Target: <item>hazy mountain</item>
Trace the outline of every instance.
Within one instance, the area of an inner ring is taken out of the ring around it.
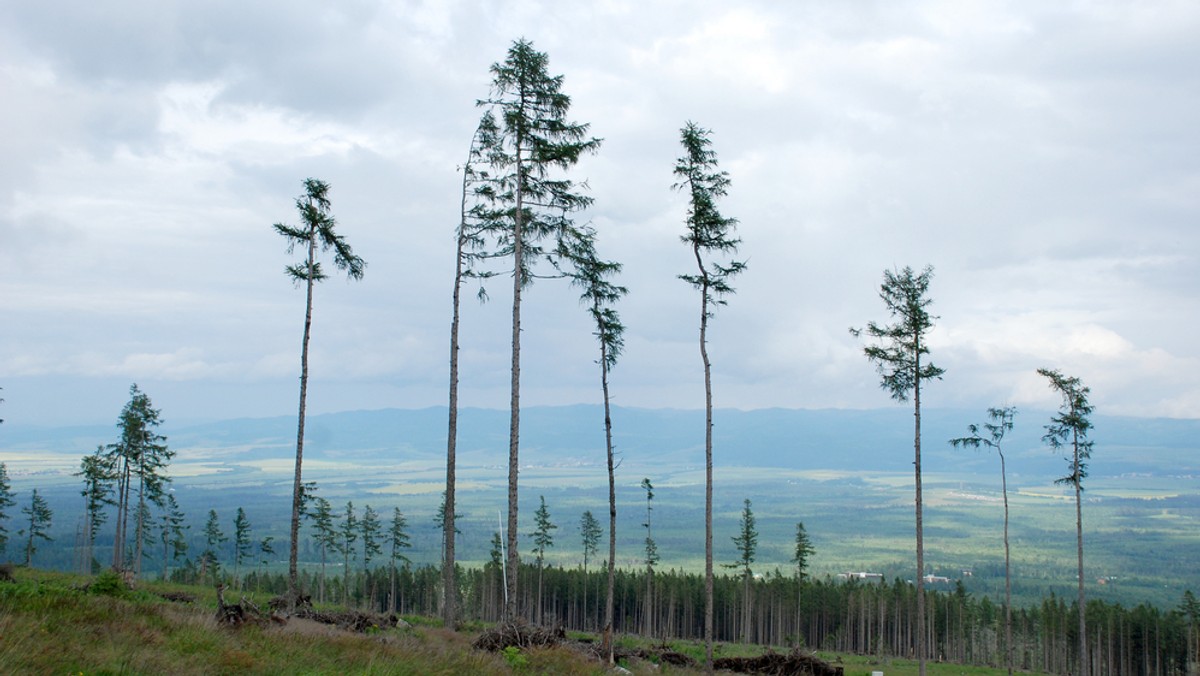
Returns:
[[[912,463],[912,412],[906,407],[866,410],[725,409],[715,412],[715,464],[722,466],[849,470],[906,471]],[[329,460],[364,460],[381,456],[406,460],[436,459],[445,453],[446,412],[443,406],[423,409],[389,409],[314,415],[307,420],[306,458]],[[1200,420],[1095,416],[1093,471],[1106,475],[1130,473],[1192,474],[1200,471],[1200,456],[1195,452],[1200,434]],[[522,412],[522,461],[531,464],[600,464],[603,460],[603,420],[600,406],[575,405],[559,407],[529,407]],[[617,408],[613,412],[615,443],[625,462],[636,464],[644,459],[688,465],[700,462],[703,445],[703,411],[696,410]],[[171,447],[184,457],[202,452],[230,459],[285,458],[294,453],[296,419],[292,416],[236,419],[178,427],[163,425]],[[990,453],[951,449],[947,439],[965,434],[968,423],[983,422],[983,412],[933,408],[923,414],[923,448],[927,468],[939,471],[992,472],[995,460]],[[86,453],[117,438],[116,425],[54,428],[7,425],[0,432],[0,459],[8,452]],[[1040,440],[1051,411],[1019,412],[1014,430],[1006,442],[1010,473],[1057,474],[1064,472],[1063,461]],[[496,458],[497,463],[507,457],[509,413],[501,410],[467,408],[460,412],[459,451],[467,457]]]

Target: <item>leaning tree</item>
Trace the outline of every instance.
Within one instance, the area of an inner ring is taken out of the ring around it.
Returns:
[[[1008,500],[1005,461],[1002,445],[1006,433],[1012,430],[1014,417],[1016,413],[1016,407],[988,408],[990,422],[982,424],[982,429],[986,431],[987,436],[980,435],[980,425],[972,424],[968,425],[968,436],[951,439],[950,443],[955,447],[990,448],[995,449],[1000,461],[1004,515],[1003,538],[1005,557],[1005,643],[1007,672],[1011,675],[1013,671],[1013,658],[1011,608],[1011,582],[1009,532],[1009,505]]]
[[[273,226],[276,232],[285,238],[289,255],[299,246],[303,248],[304,259],[285,268],[286,274],[297,286],[304,285],[306,292],[306,308],[301,353],[301,370],[297,436],[290,534],[288,584],[288,607],[293,610],[300,593],[297,566],[300,519],[303,511],[304,487],[302,480],[302,469],[308,372],[309,347],[312,319],[314,284],[327,278],[316,255],[319,249],[326,252],[333,250],[334,266],[346,272],[350,279],[359,280],[363,277],[366,263],[335,230],[336,221],[330,211],[329,184],[310,177],[304,181],[305,193],[294,200],[300,216],[301,226],[277,223]]]
[[[520,351],[522,291],[532,283],[535,264],[546,252],[540,243],[558,237],[573,223],[569,215],[588,206],[593,199],[579,191],[579,186],[563,175],[585,154],[597,151],[601,139],[588,137],[589,125],[569,121],[570,97],[562,92],[563,76],[549,76],[547,54],[535,50],[531,42],[519,39],[510,46],[505,60],[490,67],[493,77],[490,95],[477,104],[498,112],[498,124],[490,146],[483,151],[493,175],[494,191],[488,196],[487,207],[476,212],[496,240],[497,252],[512,259],[513,278],[507,540],[506,617],[513,620],[517,615],[519,430],[520,424]]]
[[[591,227],[568,230],[568,236],[560,239],[558,257],[570,263],[567,274],[575,285],[583,290],[580,299],[593,319],[600,350],[599,363],[601,375],[609,497],[609,545],[607,568],[607,588],[602,648],[610,663],[614,663],[612,635],[615,587],[616,521],[615,469],[609,382],[609,375],[624,348],[624,326],[614,304],[627,294],[627,289],[611,281],[622,269],[621,263],[601,260],[597,255],[595,247],[595,232]]]
[[[736,254],[740,241],[734,234],[738,220],[721,215],[716,201],[726,195],[730,181],[727,172],[719,170],[716,153],[711,149],[710,131],[690,121],[681,129],[681,142],[685,152],[676,162],[674,173],[678,180],[673,187],[687,195],[686,233],[680,239],[691,248],[697,267],[697,274],[678,275],[701,293],[699,347],[704,370],[705,392],[705,455],[706,477],[705,502],[705,624],[706,668],[712,671],[713,629],[714,610],[713,606],[712,473],[712,420],[713,416],[711,366],[707,350],[707,333],[708,321],[718,306],[726,304],[725,296],[735,293],[729,281],[747,268],[744,261],[718,262],[712,259]]]
[[[463,175],[460,218],[456,233],[455,273],[452,294],[452,315],[450,331],[448,426],[445,502],[441,514],[443,518],[443,625],[453,629],[457,624],[458,599],[455,560],[455,527],[453,521],[456,499],[456,466],[459,366],[459,340],[461,291],[464,280],[473,278],[482,279],[492,276],[491,272],[480,270],[476,264],[492,255],[487,250],[485,233],[493,212],[497,191],[491,173],[485,168],[489,160],[487,153],[497,146],[497,124],[491,111],[486,111],[478,124],[469,147],[467,160],[462,168]],[[481,285],[478,298],[485,301],[486,293]]]
[[[926,311],[932,301],[927,294],[933,271],[929,265],[918,275],[908,266],[899,271],[885,271],[879,294],[895,323],[884,325],[869,322],[866,329],[850,329],[851,334],[857,337],[864,334],[880,343],[864,346],[864,352],[870,362],[874,363],[881,377],[881,388],[889,392],[892,398],[900,402],[908,402],[911,393],[914,409],[914,452],[917,579],[917,611],[918,625],[916,645],[920,675],[926,674],[926,627],[924,581],[923,512],[921,466],[921,419],[920,398],[922,381],[940,378],[945,371],[929,362],[923,363],[922,358],[928,354],[927,334],[933,327],[934,317]]]

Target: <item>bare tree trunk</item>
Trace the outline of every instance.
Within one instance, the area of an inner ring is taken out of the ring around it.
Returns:
[[[601,340],[601,368],[604,405],[606,446],[609,496],[609,547],[607,569],[607,587],[603,641],[603,649],[610,665],[614,664],[613,618],[614,613],[616,536],[617,516],[615,490],[614,453],[612,439],[612,427],[608,381],[608,369],[607,350],[605,344]]]
[[[918,575],[917,580],[917,641],[916,646],[920,676],[926,676],[926,623],[924,577],[923,524],[923,511],[921,465],[921,439],[920,392],[920,354],[919,345],[916,353],[914,371],[914,402],[915,496],[916,546]]]
[[[1086,676],[1090,673],[1088,667],[1088,649],[1086,633],[1086,616],[1083,546],[1081,499],[1081,485],[1078,432],[1073,431],[1073,469],[1077,522],[1077,544],[1078,566],[1077,571],[1078,583],[1079,627],[1079,666],[1080,674]]]
[[[137,577],[141,576],[143,545],[145,501],[144,496],[144,465],[139,460],[139,493],[138,508],[135,520],[136,545],[135,546],[135,560],[133,564],[134,570]]]
[[[444,520],[443,525],[444,557],[443,564],[443,625],[450,630],[457,627],[457,590],[455,564],[455,519],[456,451],[458,400],[458,372],[460,301],[465,241],[463,227],[465,229],[467,189],[470,172],[469,166],[464,166],[461,220],[458,234],[454,285],[452,296],[452,317],[450,343],[450,374],[448,416],[447,459]]]
[[[1010,559],[1009,526],[1009,508],[1007,494],[1005,459],[1002,451],[997,448],[1001,463],[1002,471],[1002,491],[1004,506],[1005,586],[1005,628],[1006,664],[1008,676],[1012,676],[1013,670],[1012,619],[1011,608],[1011,582]]]
[[[121,466],[118,481],[118,489],[117,512],[115,522],[115,527],[113,561],[113,569],[119,571],[123,568],[123,560],[126,522],[125,518],[128,508],[129,476],[127,460],[122,459],[117,460]]]
[[[744,590],[743,609],[743,643],[748,644],[751,642],[752,611],[751,586],[751,577],[748,569],[744,575],[743,586]]]
[[[704,280],[702,288],[702,307],[700,331],[700,351],[704,367],[706,419],[705,426],[705,475],[706,479],[705,496],[705,640],[706,672],[713,673],[713,623],[714,619],[712,505],[713,486],[712,435],[712,401],[711,366],[707,351],[706,342],[707,321],[709,314],[707,310],[708,292],[708,276],[704,269],[697,244],[694,252]]]
[[[307,263],[306,310],[302,345],[297,437],[291,516],[290,525],[288,607],[293,612],[300,593],[298,577],[298,545],[303,485],[302,484],[302,464],[305,422],[309,343],[312,319],[313,291],[314,281],[312,276],[315,261],[316,235],[315,227],[310,227]]]
[[[520,391],[520,313],[521,293],[524,282],[523,275],[523,192],[522,145],[517,143],[515,155],[517,170],[517,182],[513,232],[514,252],[511,378],[509,460],[508,474],[507,563],[507,596],[505,614],[506,620],[515,620],[517,616],[517,599],[519,558],[518,551],[518,489],[519,455]]]

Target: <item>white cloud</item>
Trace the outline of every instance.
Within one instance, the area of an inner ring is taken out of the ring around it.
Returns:
[[[683,198],[669,190],[679,128],[688,118],[714,130],[714,147],[734,182],[723,208],[738,219],[750,268],[712,327],[722,405],[876,406],[882,402],[874,374],[844,327],[882,318],[876,291],[884,267],[935,265],[935,358],[946,362],[956,404],[1047,401],[1033,368],[1051,365],[1082,376],[1111,411],[1197,416],[1195,319],[1200,313],[1196,132],[1200,12],[1192,2],[1053,6],[1000,3],[653,3],[489,3],[466,1],[337,6],[160,4],[151,12],[77,12],[25,2],[0,14],[0,85],[4,90],[0,215],[1,374],[158,378],[238,394],[248,380],[294,393],[302,297],[279,273],[289,258],[268,225],[295,218],[292,202],[307,175],[331,181],[339,227],[370,264],[362,284],[330,280],[317,291],[313,369],[338,387],[326,405],[380,396],[375,405],[442,403],[453,229],[459,200],[457,171],[493,64],[522,33],[546,51],[574,101],[573,116],[607,139],[600,155],[582,162],[576,177],[590,179],[602,251],[626,264],[628,349],[621,366],[627,404],[695,406],[695,294],[674,277],[692,264],[681,243]],[[572,293],[546,280],[531,292],[525,328],[531,367],[525,400],[565,402],[594,396],[592,338]],[[466,307],[464,388],[482,401],[504,404],[507,285],[496,282],[490,307]]]

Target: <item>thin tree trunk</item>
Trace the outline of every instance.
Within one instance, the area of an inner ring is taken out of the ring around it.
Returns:
[[[444,520],[443,525],[444,543],[443,580],[444,597],[443,608],[443,625],[450,630],[457,627],[457,588],[455,564],[455,519],[456,453],[458,403],[458,372],[460,305],[467,210],[467,196],[470,170],[470,157],[474,154],[469,151],[468,162],[464,165],[462,197],[457,245],[454,283],[452,295],[452,317],[450,341],[450,374],[448,416],[447,459]]]
[[[914,402],[915,496],[916,546],[918,575],[917,580],[917,642],[916,646],[920,676],[926,676],[926,631],[924,575],[923,526],[923,512],[921,466],[921,427],[920,404],[920,352],[918,343],[916,353],[914,375]]]
[[[704,270],[697,243],[693,248],[695,256],[703,277],[702,292],[702,307],[700,333],[700,351],[704,367],[706,419],[705,426],[705,475],[706,479],[705,494],[705,641],[706,671],[710,674],[713,670],[713,623],[714,619],[713,596],[713,546],[712,523],[713,468],[712,453],[712,401],[711,368],[706,345],[706,337],[708,313],[707,306],[709,285],[707,272]]]
[[[616,539],[617,516],[615,490],[614,457],[608,377],[607,350],[605,344],[601,340],[601,366],[604,407],[606,447],[609,496],[609,547],[607,569],[607,587],[603,643],[604,653],[607,657],[610,666],[614,664],[613,641]]]
[[[517,599],[519,557],[518,552],[518,485],[519,461],[520,387],[520,307],[523,282],[523,189],[522,146],[518,138],[515,155],[517,170],[517,180],[513,235],[514,249],[511,379],[509,461],[508,473],[507,564],[507,597],[505,615],[508,620],[515,620],[517,616]]]
[[[1078,433],[1073,431],[1073,470],[1076,505],[1077,524],[1078,584],[1079,624],[1079,648],[1080,674],[1089,675],[1086,629],[1086,611],[1084,585],[1083,542],[1081,500],[1081,486]]]
[[[115,522],[113,562],[113,570],[121,571],[123,565],[124,535],[124,515],[127,511],[128,495],[128,462],[124,459],[118,459],[121,466],[118,477],[118,489],[117,512]]]
[[[322,543],[320,547],[321,555],[321,575],[319,585],[319,599],[321,603],[325,602],[326,563],[326,552],[325,545]]]
[[[297,438],[290,531],[289,560],[289,581],[288,600],[289,610],[294,611],[300,593],[298,577],[298,545],[302,495],[302,464],[305,422],[309,343],[312,318],[313,292],[314,281],[312,275],[314,266],[317,235],[314,228],[310,226],[307,264],[306,309],[302,346],[300,388]]]
[[[1009,508],[1007,494],[1005,459],[1002,451],[998,449],[1002,470],[1002,492],[1004,504],[1004,536],[1005,558],[1005,637],[1007,674],[1011,676],[1013,672],[1012,616],[1011,615],[1011,580],[1009,530]]]
[[[390,587],[389,592],[389,596],[388,609],[390,614],[394,614],[397,612],[396,593],[396,579],[395,556],[395,547],[393,547],[389,578]]]
[[[142,565],[145,502],[144,497],[144,478],[145,468],[141,461],[139,461],[139,493],[138,508],[135,520],[136,545],[135,546],[135,560],[133,564],[136,577],[140,578]]]

